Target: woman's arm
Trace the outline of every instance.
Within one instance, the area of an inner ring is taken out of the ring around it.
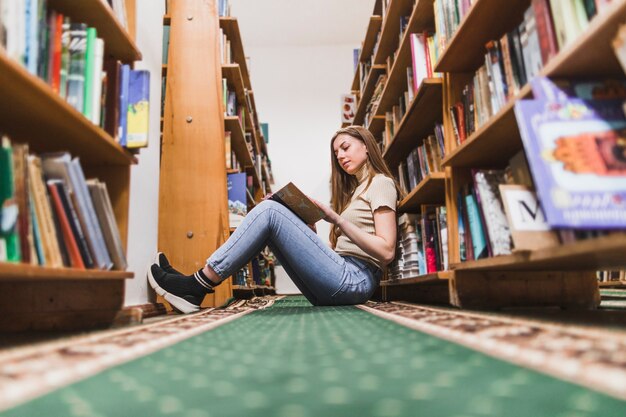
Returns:
[[[375,234],[371,235],[360,229],[352,223],[342,218],[333,210],[320,202],[313,200],[324,212],[326,216],[324,220],[339,227],[344,235],[346,236],[361,249],[385,265],[391,262],[395,256],[397,227],[396,220],[396,213],[392,209],[385,206],[381,207],[374,211],[374,218]]]

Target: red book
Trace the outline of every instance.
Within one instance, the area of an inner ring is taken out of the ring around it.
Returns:
[[[466,134],[465,123],[464,106],[462,102],[458,102],[454,105],[455,109],[455,113],[457,122],[457,126],[459,131],[459,137],[460,143],[463,143],[467,138]]]
[[[58,94],[60,91],[61,56],[62,48],[63,17],[63,14],[57,13],[54,17],[55,21],[54,30],[50,35],[52,39],[51,43],[52,47],[51,52],[51,60],[52,64],[50,70],[50,80],[53,91]]]
[[[543,66],[545,66],[550,59],[558,53],[558,46],[555,32],[553,24],[552,15],[548,0],[532,0],[532,6],[534,11],[536,22],[537,32],[539,39]]]
[[[70,265],[74,268],[81,269],[85,269],[85,266],[83,262],[77,242],[74,236],[66,213],[64,209],[62,201],[57,188],[53,183],[47,183],[48,188],[54,209],[57,215],[62,233],[64,242],[66,246],[70,260]]]

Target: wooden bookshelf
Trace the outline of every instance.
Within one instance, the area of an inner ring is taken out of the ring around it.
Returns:
[[[259,155],[267,155],[267,147],[261,137],[257,111],[237,19],[233,17],[220,17],[216,15],[216,1],[178,0],[172,3],[169,15],[164,16],[163,23],[170,26],[170,51],[176,50],[175,54],[170,53],[168,61],[161,169],[161,215],[159,233],[159,243],[174,264],[184,270],[198,269],[205,258],[221,245],[235,229],[229,227],[226,184],[228,173],[244,172],[253,178],[253,191],[247,190],[247,200],[250,207],[262,200],[261,179],[270,173],[266,170],[257,171],[249,146]],[[226,79],[230,91],[234,91],[239,105],[245,108],[245,128],[238,116],[225,116],[223,106],[222,78]],[[201,306],[220,306],[239,289],[229,281],[217,288],[215,295],[208,295]],[[224,131],[231,132],[231,147],[241,167],[239,171],[225,169]],[[232,63],[221,65],[219,31],[221,27],[232,47]],[[173,204],[167,203],[172,192],[182,197]],[[175,215],[183,210],[186,214],[185,219]],[[250,145],[245,141],[248,133],[252,139]],[[194,208],[190,210],[182,208],[189,204]],[[198,197],[197,189],[205,190]],[[173,119],[174,114],[186,116]],[[190,61],[198,65],[189,66]]]
[[[233,17],[220,17],[219,22],[220,26],[227,37],[231,44],[233,61],[238,63],[240,66],[245,88],[252,89],[249,74],[247,67],[246,59],[241,38],[237,19]]]
[[[28,72],[23,66],[9,58],[4,51],[0,49],[0,85],[2,85],[2,100],[0,100],[0,125],[3,131],[16,139],[28,142],[32,152],[45,152],[63,149],[68,149],[84,163],[98,162],[113,165],[128,165],[136,162],[135,158],[102,129],[94,124],[71,106],[60,96],[52,91],[51,87],[43,81]]]
[[[71,106],[44,81],[31,74],[21,64],[12,61],[0,47],[0,84],[3,88],[0,103],[0,131],[8,135],[13,143],[27,143],[31,153],[66,152],[79,159],[87,178],[97,177],[106,183],[123,246],[127,244],[130,185],[130,166],[138,162],[135,156],[117,143],[114,138]],[[0,331],[73,330],[109,326],[123,306],[124,300],[125,280],[133,277],[133,273],[124,271],[81,270],[74,268],[56,268],[18,263],[0,263]],[[91,0],[76,2],[69,0],[49,0],[48,7],[97,29],[98,35],[105,40],[105,58],[130,63],[141,58],[130,31],[124,29],[106,2]],[[134,27],[133,14],[129,14],[128,28]]]
[[[400,30],[399,23],[401,16],[410,16],[413,8],[413,0],[393,0],[388,7],[387,13],[384,20],[381,33],[375,55],[374,56],[373,64],[378,65],[385,65],[387,57],[391,55],[397,49],[399,42],[399,36]]]
[[[448,280],[452,277],[453,273],[449,271],[442,271],[438,272],[409,278],[394,280],[387,280],[381,281],[380,285],[383,287],[399,287],[412,285],[419,284],[424,284],[441,282],[443,280]]]
[[[412,12],[398,49],[395,61],[394,61],[384,89],[381,98],[376,114],[384,116],[387,111],[391,110],[392,106],[398,104],[398,98],[408,89],[407,80],[407,68],[411,66],[412,62],[410,33],[421,33],[425,30],[432,30],[434,18],[433,0],[419,0]]]
[[[246,111],[249,116],[250,112],[250,109],[247,103],[245,92],[245,88],[243,83],[243,79],[239,64],[222,64],[222,76],[227,79],[228,84],[230,89],[234,90],[237,98],[237,102],[245,106]]]
[[[359,58],[359,62],[366,62],[372,54],[374,46],[375,46],[376,38],[381,29],[382,23],[382,17],[378,15],[372,15],[370,19],[362,46],[361,51]]]
[[[399,203],[398,210],[400,212],[406,212],[410,213],[419,211],[422,204],[430,204],[445,203],[445,186],[446,174],[443,172],[433,172],[425,178]]]
[[[245,135],[239,119],[237,116],[226,116],[224,119],[225,130],[231,132],[231,145],[234,152],[242,167],[246,168],[249,167],[254,167],[254,162],[252,161],[252,157],[248,149],[245,139]],[[260,180],[255,168],[252,171],[255,187],[260,187]]]
[[[563,271],[570,270],[574,271],[585,270],[591,271],[602,269],[622,268],[626,262],[624,255],[626,251],[626,233],[617,233],[613,235],[579,241],[561,245],[551,248],[534,251],[526,251],[514,254],[452,264],[450,269],[457,270],[471,270],[475,271],[484,270],[555,270]]]
[[[132,272],[120,271],[107,271],[88,269],[84,270],[80,270],[73,268],[54,268],[38,266],[0,262],[0,282],[17,282],[25,280],[32,281],[45,281],[52,282],[82,280],[121,280],[133,278],[134,274]]]
[[[357,110],[355,114],[354,123],[359,124],[363,123],[364,118],[366,111],[367,106],[369,103],[375,89],[375,87],[380,75],[384,73],[386,69],[386,65],[373,65],[366,79],[364,87],[361,92],[359,102],[358,100]]]
[[[409,105],[407,111],[396,130],[395,134],[391,141],[388,145],[383,156],[388,164],[395,165],[401,161],[411,150],[420,144],[422,140],[430,134],[434,134],[434,124],[442,121],[442,91],[443,81],[439,78],[430,78],[423,81],[413,100]]]
[[[593,74],[599,76],[624,76],[622,70],[611,48],[610,43],[626,13],[626,2],[616,2],[607,10],[593,19],[585,33],[581,35],[580,39],[559,52],[541,71],[541,75],[552,77],[577,77]],[[514,105],[517,100],[532,97],[530,85],[525,85],[517,96],[512,99],[495,115],[448,155],[443,161],[443,165],[455,167],[488,166],[494,167],[506,165],[509,158],[523,148],[514,113]]]
[[[125,63],[131,63],[134,61],[141,60],[142,56],[128,30],[123,27],[122,23],[118,21],[111,7],[105,2],[101,0],[83,0],[79,1],[71,0],[48,0],[48,6],[66,15],[71,17],[73,21],[79,21],[97,29],[98,36],[104,40],[105,44],[105,57],[113,57]],[[128,21],[127,26],[129,27],[135,23]]]

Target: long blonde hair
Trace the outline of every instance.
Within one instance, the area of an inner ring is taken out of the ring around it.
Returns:
[[[362,141],[366,147],[368,158],[366,162],[368,168],[369,178],[367,188],[376,174],[382,174],[392,179],[395,185],[399,200],[403,197],[403,193],[394,177],[391,173],[384,160],[374,137],[370,131],[361,126],[353,125],[337,130],[330,141],[331,159],[331,207],[336,213],[341,214],[350,202],[353,194],[358,185],[358,181],[356,177],[345,172],[341,167],[334,151],[333,144],[338,135],[345,134]],[[341,233],[337,227],[332,227],[329,238],[332,248],[336,246],[337,240]]]

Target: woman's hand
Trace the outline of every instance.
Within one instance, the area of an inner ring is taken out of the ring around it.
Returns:
[[[329,207],[322,203],[316,200],[311,198],[312,201],[323,211],[325,215],[324,220],[330,223],[335,225],[340,221],[341,217],[334,211]]]
[[[269,199],[272,197],[273,193],[269,193],[265,195],[262,199],[262,201]]]

